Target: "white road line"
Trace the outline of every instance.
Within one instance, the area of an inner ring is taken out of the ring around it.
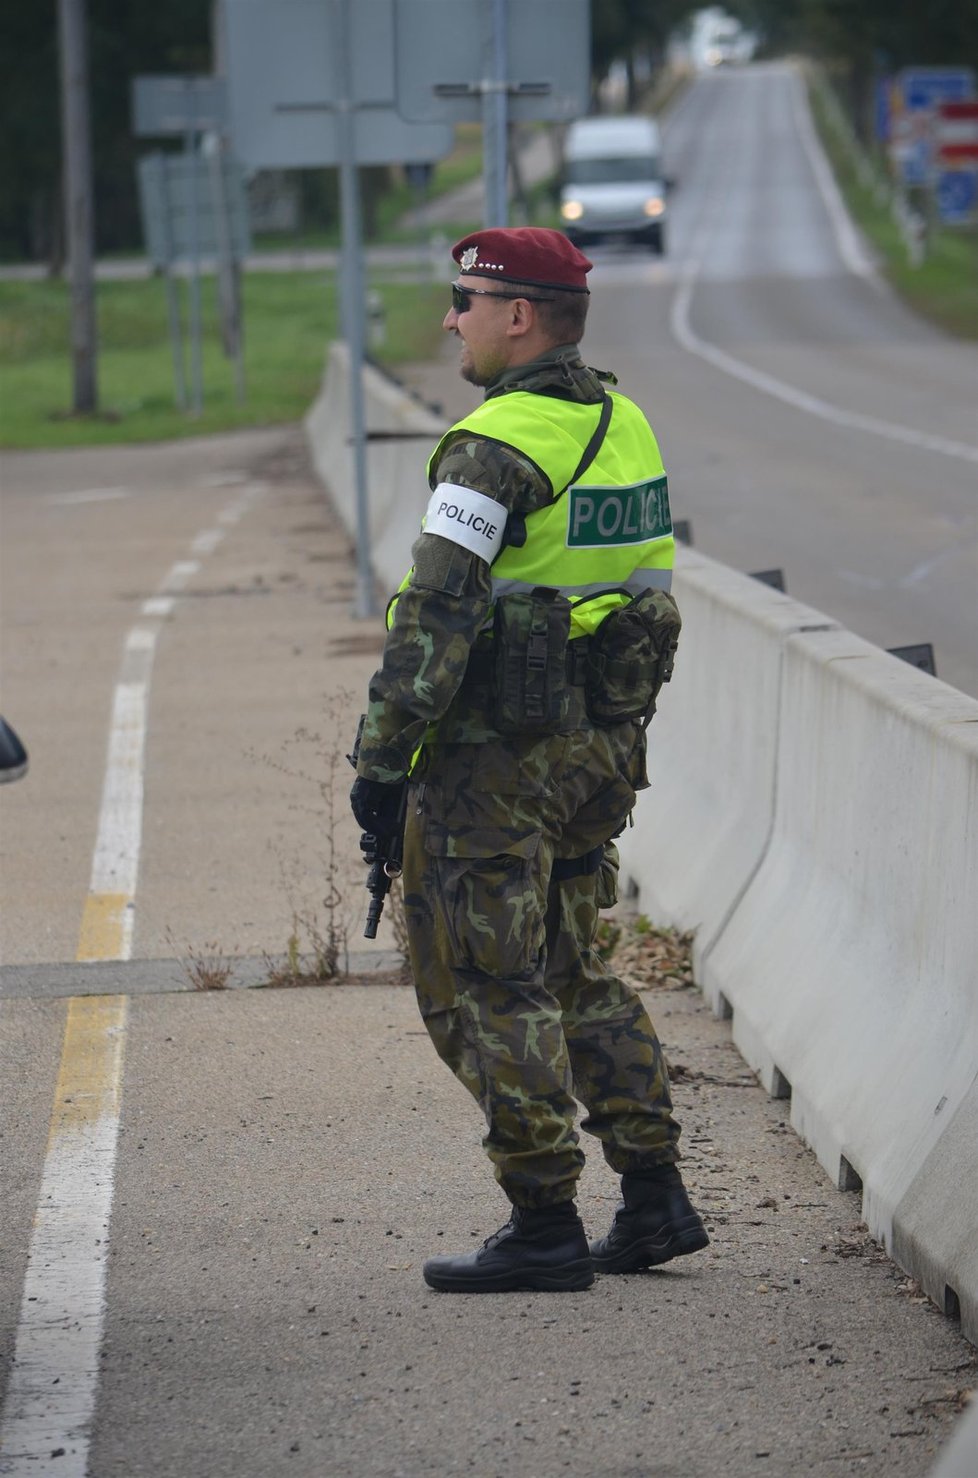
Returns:
[[[198,561],[192,560],[190,561],[182,561],[175,563],[165,578],[160,588],[162,593],[178,593],[184,589],[189,581],[201,569]]]
[[[69,1000],[62,1058],[28,1260],[12,1366],[0,1423],[0,1473],[16,1478],[56,1473],[62,1478],[85,1478],[99,1371],[99,1356],[105,1316],[106,1264],[119,1119],[119,1105],[127,997],[92,997]]]
[[[170,616],[174,608],[175,599],[169,596],[150,597],[142,603],[141,612],[144,616],[163,618]]]
[[[128,960],[131,956],[134,918],[134,905],[141,841],[144,784],[143,779],[149,686],[155,643],[155,633],[151,642],[134,646],[127,641],[126,652],[142,670],[140,677],[119,682],[115,691],[105,779],[90,884],[77,958]]]
[[[223,471],[207,475],[201,479],[201,485],[206,487],[217,488],[237,485],[248,481],[247,472],[231,469]]]
[[[198,560],[177,561],[166,574],[158,594],[142,604],[142,617],[157,617],[152,623],[146,620],[132,628],[125,639],[122,669],[114,695],[105,777],[89,891],[84,910],[76,958],[84,961],[131,959],[142,832],[144,771],[150,685],[160,622],[172,611],[175,597],[201,568]],[[224,537],[224,529],[207,529],[194,538],[192,546],[196,553],[211,552]],[[264,484],[252,483],[242,490],[225,511],[241,513],[263,490]]]
[[[128,998],[91,995],[68,1001],[61,1061],[38,1204],[29,1251],[12,1367],[0,1420],[0,1473],[14,1478],[57,1472],[60,1478],[86,1478],[105,1314],[106,1261],[119,1127],[122,1070]],[[126,960],[131,956],[142,825],[144,762],[149,691],[159,625],[135,625],[126,636],[120,678],[114,694],[102,805],[77,958]],[[173,566],[163,583],[163,591],[181,590],[200,564],[189,560]],[[165,618],[174,601],[162,593],[142,603],[142,615]],[[230,506],[242,511],[263,489],[253,483]]]
[[[252,502],[266,490],[267,484],[261,481],[254,481],[248,483],[240,497],[217,514],[217,524],[227,526],[232,526],[238,522]]]
[[[130,496],[130,490],[122,487],[109,487],[111,488],[82,490],[51,494],[46,495],[45,501],[68,506],[124,498]]]
[[[978,464],[978,447],[844,409],[755,368],[700,338],[692,329],[689,322],[689,311],[697,269],[695,264],[683,281],[673,301],[671,312],[671,325],[674,336],[683,348],[712,364],[716,368],[767,395],[806,413],[837,425],[865,432],[922,450],[936,452],[956,459]]]
[[[797,130],[827,211],[843,261],[851,272],[867,280],[878,289],[881,285],[863,241],[846,210],[840,191],[814,127],[810,110],[803,102],[804,80],[795,72],[795,85],[790,89],[791,104]]]
[[[224,537],[226,531],[222,528],[214,528],[203,531],[197,535],[192,544],[191,551],[194,555],[206,556],[213,552]]]
[[[845,409],[756,368],[701,338],[691,327],[690,310],[694,290],[701,272],[706,248],[716,227],[708,221],[698,232],[691,246],[670,311],[670,325],[674,338],[684,349],[759,392],[832,424],[867,433],[921,450],[932,452],[978,465],[978,446],[916,430],[907,426]],[[846,211],[836,190],[833,203],[822,190],[844,260],[850,268],[861,276],[865,274],[867,266],[853,235],[847,240],[845,231],[840,237],[840,212],[843,217]],[[806,116],[796,89],[793,93],[793,105],[799,118]],[[723,204],[719,193],[714,200],[714,220]],[[810,156],[821,186],[823,182],[815,158]]]

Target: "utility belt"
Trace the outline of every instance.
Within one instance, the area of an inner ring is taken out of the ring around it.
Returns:
[[[570,639],[570,602],[556,589],[539,587],[502,596],[496,601],[491,642],[473,647],[460,691],[468,702],[485,709],[497,731],[507,736],[560,732],[590,724],[609,726],[630,720],[649,723],[661,685],[671,678],[681,622],[674,599],[664,591],[646,590],[607,616],[593,636]]]
[[[495,679],[497,656],[493,643],[490,641],[472,648],[464,678],[464,686],[491,689]],[[587,653],[590,640],[587,636],[568,641],[565,656],[565,681],[572,686],[582,686],[586,681]]]

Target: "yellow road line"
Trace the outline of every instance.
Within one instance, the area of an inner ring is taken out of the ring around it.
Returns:
[[[0,1471],[12,1478],[25,1478],[49,1470],[50,1455],[60,1451],[56,1470],[64,1478],[85,1478],[99,1373],[99,1358],[105,1315],[106,1262],[118,1134],[122,1068],[128,1001],[126,996],[89,996],[68,1000],[60,1067],[27,1266],[12,1367],[0,1424]]]
[[[117,960],[127,957],[125,945],[129,934],[129,911],[133,902],[129,894],[90,894],[85,903],[76,957],[76,961]]]

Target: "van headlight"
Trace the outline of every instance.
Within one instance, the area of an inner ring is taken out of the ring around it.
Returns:
[[[563,219],[569,221],[577,221],[584,215],[584,208],[580,201],[574,200],[568,200],[561,205],[560,212]]]
[[[664,210],[664,202],[661,197],[654,196],[649,198],[644,202],[643,211],[646,216],[655,218],[661,216]]]

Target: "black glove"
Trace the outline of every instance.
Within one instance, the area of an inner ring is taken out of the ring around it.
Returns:
[[[355,781],[351,790],[350,799],[354,816],[364,832],[382,838],[392,836],[399,828],[401,801],[406,780],[390,783],[379,782],[359,776]]]

